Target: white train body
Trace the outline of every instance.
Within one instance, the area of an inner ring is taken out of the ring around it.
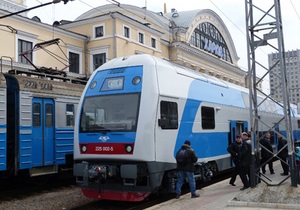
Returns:
[[[236,85],[231,84],[155,57],[147,55],[136,55],[125,58],[115,59],[101,66],[91,77],[81,97],[75,127],[74,158],[74,174],[85,196],[101,199],[116,200],[138,201],[142,200],[152,193],[161,190],[173,193],[176,180],[176,164],[175,155],[185,140],[191,141],[192,148],[197,152],[199,164],[195,168],[195,176],[204,180],[209,180],[210,171],[217,172],[231,168],[230,156],[226,150],[228,146],[234,139],[235,135],[248,130],[249,122],[249,98],[247,89]],[[265,110],[260,110],[260,117],[271,126],[282,117],[282,108],[272,101],[264,102]],[[294,138],[298,139],[298,120],[293,111]],[[277,130],[285,130],[284,125],[277,124]],[[267,127],[261,124],[260,131],[268,131]]]

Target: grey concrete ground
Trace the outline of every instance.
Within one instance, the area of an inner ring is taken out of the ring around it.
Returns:
[[[194,210],[199,210],[203,209],[208,210],[255,210],[286,209],[300,209],[300,185],[297,187],[291,187],[291,179],[289,178],[278,186],[269,186],[263,182],[259,184],[254,188],[250,188],[241,192],[240,190],[243,186],[238,176],[237,176],[236,186],[229,185],[229,180],[226,180],[202,189],[197,192],[201,193],[199,198],[190,198],[190,193],[183,195],[178,199],[173,199],[161,204],[148,208],[148,210],[174,210],[179,209]],[[271,181],[269,183],[275,185],[283,180],[286,176],[281,176],[282,170],[278,160],[274,164],[275,174],[269,174],[268,169],[266,175]]]

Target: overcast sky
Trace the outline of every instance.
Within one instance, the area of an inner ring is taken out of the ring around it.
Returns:
[[[233,39],[238,55],[240,59],[238,63],[240,67],[246,70],[248,66],[247,61],[247,44],[246,37],[245,14],[245,0],[162,0],[119,0],[118,2],[122,4],[128,4],[140,7],[147,7],[147,9],[156,12],[163,12],[164,8],[164,3],[166,3],[167,12],[170,12],[173,7],[179,11],[185,11],[199,9],[211,9],[219,15],[227,27]],[[69,1],[66,5],[62,2],[50,5],[33,10],[28,13],[28,17],[38,16],[41,20],[43,22],[51,24],[57,20],[74,20],[83,13],[95,7],[111,3],[113,1],[105,0],[75,0],[73,1]],[[300,43],[299,39],[300,29],[300,0],[281,0],[281,10],[283,23],[284,43],[286,51],[300,49]],[[260,56],[261,62],[267,65],[267,54],[273,52],[277,52],[268,47],[260,49]],[[260,8],[268,9],[274,4],[274,0],[252,0],[255,5],[261,2]],[[44,3],[51,2],[51,0],[27,0],[26,3],[29,8]],[[260,72],[259,74],[263,74],[265,72]]]

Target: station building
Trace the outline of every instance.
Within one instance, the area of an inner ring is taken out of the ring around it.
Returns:
[[[213,11],[209,9],[199,9],[191,11],[178,11],[174,8],[169,12],[156,12],[130,5],[122,5],[108,4],[87,11],[72,21],[63,20],[54,22],[53,25],[42,23],[38,17],[28,18],[26,12],[1,19],[0,32],[2,44],[0,51],[3,70],[10,69],[11,62],[14,68],[25,69],[35,69],[30,63],[37,67],[46,67],[66,71],[71,75],[91,75],[94,70],[104,63],[114,58],[136,54],[145,53],[179,63],[195,70],[241,86],[247,86],[247,73],[238,66],[238,56],[231,36],[226,26],[220,17]],[[0,17],[27,7],[20,0],[3,0],[0,5]],[[36,49],[28,53],[25,60],[20,54],[31,49]],[[38,43],[47,44],[45,46]]]
[[[300,50],[293,50],[291,51],[285,52],[286,65],[286,69],[287,87],[289,91],[289,95],[290,103],[297,104],[299,108],[300,106],[300,96],[299,92],[300,88],[300,80],[299,82],[300,74]],[[281,71],[280,66],[278,62],[279,58],[279,54],[277,53],[273,53],[268,55],[268,57],[269,69],[273,69],[270,72],[270,95],[274,98],[279,101],[283,101],[283,96],[282,89],[277,87],[281,85]]]

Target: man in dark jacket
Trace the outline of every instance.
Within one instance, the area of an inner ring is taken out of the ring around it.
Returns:
[[[240,156],[242,143],[242,139],[240,135],[237,135],[235,141],[228,146],[227,151],[231,154],[231,158],[235,166],[235,169],[230,180],[229,184],[232,184],[230,185],[235,186],[236,177],[239,173],[240,169]]]
[[[189,185],[191,193],[191,197],[194,198],[200,197],[200,196],[196,191],[196,186],[194,176],[194,163],[196,163],[198,159],[198,158],[195,152],[191,147],[191,145],[190,141],[186,140],[179,151],[176,154],[177,168],[178,174],[178,178],[176,186],[176,198],[179,199],[181,194],[181,188],[183,184],[186,177],[188,178]]]
[[[281,151],[278,154],[278,158],[279,156],[280,160],[283,171],[284,172],[280,174],[283,176],[289,175],[289,165],[287,165],[288,150],[287,146],[284,146],[288,143],[287,142],[282,136],[280,133],[277,133],[278,147],[278,151]]]
[[[240,158],[241,167],[240,168],[240,177],[244,186],[239,190],[244,190],[250,187],[250,174],[251,156],[252,155],[251,152],[252,152],[251,141],[249,138],[247,133],[243,131],[242,136],[242,144]]]
[[[263,174],[265,174],[266,171],[265,166],[266,168],[266,164],[268,164],[270,172],[270,174],[276,174],[274,173],[273,164],[273,159],[269,159],[273,157],[273,150],[272,145],[270,141],[271,134],[268,131],[265,135],[265,138],[261,139],[260,142],[260,144],[264,147],[261,147],[261,165]]]

